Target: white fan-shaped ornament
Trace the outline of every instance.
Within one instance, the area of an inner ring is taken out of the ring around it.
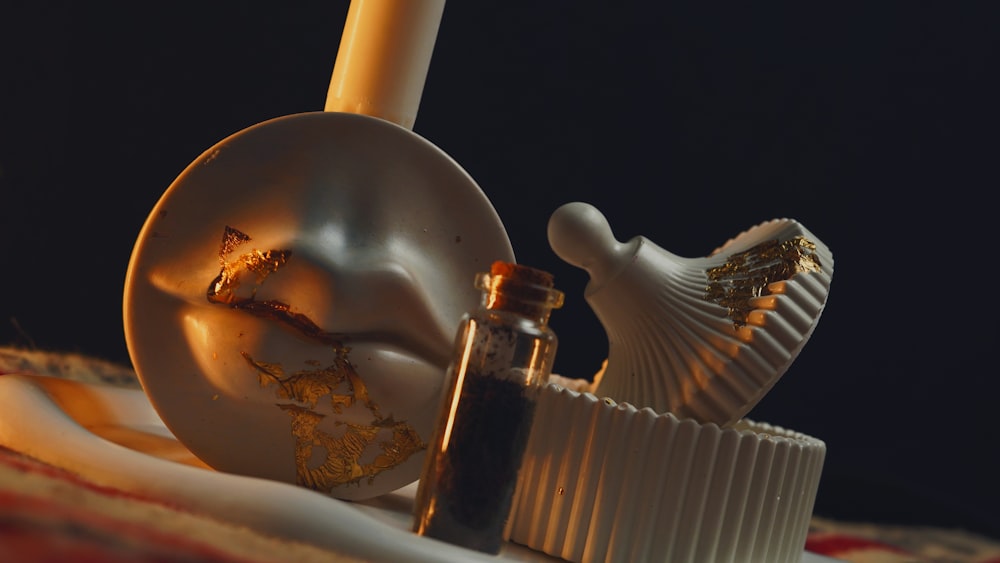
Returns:
[[[736,236],[705,258],[684,258],[671,253],[641,235],[623,243],[616,240],[604,215],[590,204],[575,201],[556,209],[549,221],[548,234],[551,247],[563,260],[588,271],[590,278],[585,297],[607,332],[609,350],[607,362],[590,387],[594,394],[705,423],[732,424],[746,414],[787,370],[811,335],[826,304],[835,263],[830,249],[794,219],[778,219],[762,223]]]

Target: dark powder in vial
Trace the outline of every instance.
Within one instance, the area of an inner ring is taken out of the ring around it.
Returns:
[[[447,451],[438,462],[441,475],[436,493],[436,508],[425,535],[482,551],[499,553],[502,542],[502,534],[511,506],[518,471],[530,429],[535,407],[534,398],[526,395],[536,390],[524,388],[520,383],[469,371],[465,378]]]

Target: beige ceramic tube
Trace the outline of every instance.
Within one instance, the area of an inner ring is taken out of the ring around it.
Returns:
[[[324,111],[362,114],[381,118],[412,130],[422,93],[444,7],[445,0],[352,0],[336,60]]]

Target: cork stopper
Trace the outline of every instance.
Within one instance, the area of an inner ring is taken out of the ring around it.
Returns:
[[[525,316],[546,318],[551,310],[562,306],[565,297],[561,291],[554,289],[554,278],[550,273],[525,265],[500,261],[492,263],[490,273],[482,273],[477,276],[476,286],[484,291],[485,306],[489,309],[511,311]]]
[[[491,275],[496,276],[503,276],[517,282],[543,286],[547,288],[554,288],[554,279],[552,274],[532,267],[519,264],[500,261],[495,261],[491,266]]]

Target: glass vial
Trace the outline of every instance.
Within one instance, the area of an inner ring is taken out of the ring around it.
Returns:
[[[487,553],[499,554],[523,455],[527,443],[539,391],[550,375],[558,341],[548,322],[551,311],[563,305],[563,293],[553,288],[553,278],[549,273],[516,264],[495,261],[490,272],[477,274],[474,285],[483,291],[481,306],[463,316],[456,336],[454,356],[450,366],[434,437],[427,448],[424,466],[418,488],[413,525],[416,533]]]

